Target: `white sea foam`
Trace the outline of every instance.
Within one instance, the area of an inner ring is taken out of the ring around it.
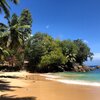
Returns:
[[[100,87],[100,83],[98,82],[93,82],[80,80],[74,80],[64,79],[59,76],[52,75],[48,74],[41,74],[41,76],[45,76],[47,80],[51,80],[59,82],[66,84],[71,84],[78,85],[91,86],[95,86]]]
[[[54,75],[48,74],[40,74],[41,76],[45,76],[45,77],[53,79],[60,78],[62,77]]]

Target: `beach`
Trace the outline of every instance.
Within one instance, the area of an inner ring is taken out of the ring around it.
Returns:
[[[100,98],[100,87],[92,86],[76,85],[70,84],[66,84],[52,80],[48,80],[47,81],[46,76],[42,76],[39,74],[32,74],[25,72],[24,73],[22,72],[13,73],[12,75],[11,71],[9,74],[4,73],[0,74],[0,100],[99,100]]]

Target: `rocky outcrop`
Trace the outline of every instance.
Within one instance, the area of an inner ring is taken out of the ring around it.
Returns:
[[[93,70],[93,68],[83,65],[80,65],[76,63],[73,65],[73,71],[78,72],[87,72]]]
[[[96,66],[96,69],[100,69],[100,66]]]

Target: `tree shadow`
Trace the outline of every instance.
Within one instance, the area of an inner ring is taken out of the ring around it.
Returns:
[[[0,79],[0,83],[9,83],[9,82],[1,80]]]
[[[21,97],[11,96],[1,95],[0,98],[0,100],[36,100],[36,97]]]
[[[0,90],[1,92],[8,91],[14,91],[14,88],[20,88],[22,87],[14,86],[10,86],[9,84],[10,82],[2,80],[0,80]]]
[[[0,78],[14,78],[15,79],[20,77],[14,76],[10,76],[6,75],[8,76],[1,75]]]

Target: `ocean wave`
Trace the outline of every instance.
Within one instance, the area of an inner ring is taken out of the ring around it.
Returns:
[[[45,76],[47,80],[50,80],[60,82],[66,84],[71,84],[78,85],[91,86],[95,86],[100,87],[100,83],[98,82],[93,82],[87,81],[83,80],[85,81],[81,80],[76,80],[64,79],[60,76],[51,75],[47,74],[41,74],[41,76]]]

